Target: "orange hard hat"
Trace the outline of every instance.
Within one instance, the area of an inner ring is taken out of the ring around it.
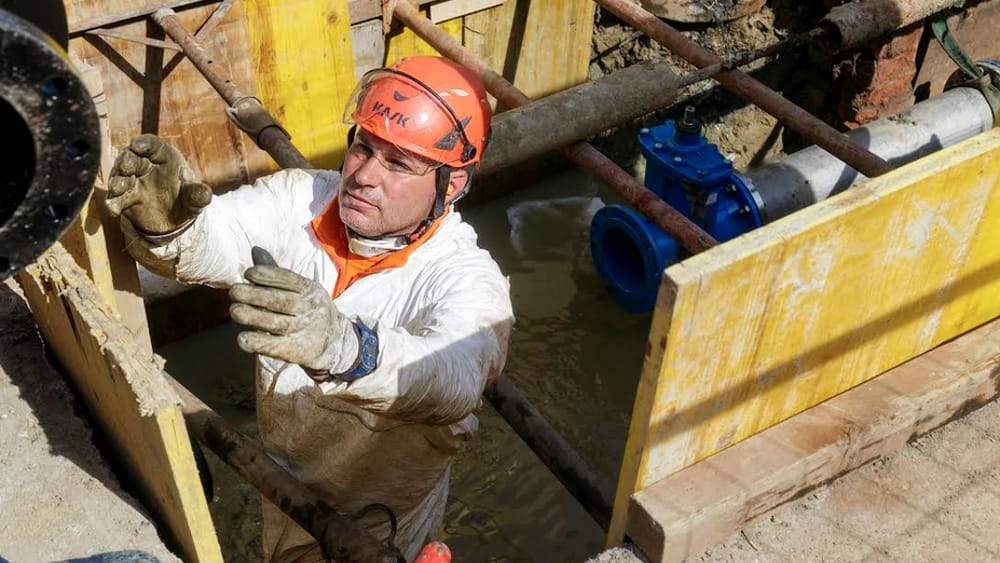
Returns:
[[[445,58],[430,56],[415,56],[402,59],[391,67],[372,70],[364,75],[347,106],[344,121],[355,125],[401,149],[441,164],[456,167],[479,165],[488,138],[492,113],[484,86],[475,73]]]

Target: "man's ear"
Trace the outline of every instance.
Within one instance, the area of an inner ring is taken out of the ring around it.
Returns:
[[[454,168],[451,172],[449,182],[449,186],[447,196],[447,200],[449,204],[456,200],[459,196],[463,195],[471,178],[471,174],[467,169],[461,168]]]

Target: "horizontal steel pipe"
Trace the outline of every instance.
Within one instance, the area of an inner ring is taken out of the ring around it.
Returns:
[[[636,64],[593,81],[570,88],[500,114],[493,121],[493,136],[485,153],[480,173],[489,174],[541,154],[589,137],[670,105],[676,100],[679,88],[678,78],[666,61],[656,61]]]
[[[847,134],[854,142],[863,145],[896,166],[904,164],[988,130],[993,127],[994,119],[990,106],[982,92],[973,88],[962,87],[952,89],[918,104],[899,114],[881,119],[853,130]],[[761,212],[766,222],[773,221],[826,198],[865,178],[818,146],[811,146],[774,162],[745,172],[740,175],[756,189],[762,203]]]

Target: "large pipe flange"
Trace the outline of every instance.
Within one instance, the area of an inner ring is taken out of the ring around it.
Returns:
[[[0,280],[35,260],[61,236],[79,212],[92,190],[100,159],[100,122],[91,96],[79,78],[62,47],[47,33],[13,13],[0,9],[0,124],[7,137],[0,150],[6,151],[0,173]]]

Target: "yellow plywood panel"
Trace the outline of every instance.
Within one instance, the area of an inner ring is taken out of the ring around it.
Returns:
[[[669,268],[665,273],[650,338],[650,354],[641,379],[618,493],[611,540],[620,537],[624,504],[633,492],[873,377],[983,323],[1000,316],[1000,130],[995,130],[933,155]]]
[[[175,51],[167,51],[120,38],[83,35],[71,39],[68,50],[77,60],[99,69],[108,107],[108,123],[112,149],[115,153],[141,132],[156,134],[175,144],[206,182],[221,191],[251,180],[269,169],[268,157],[226,117],[226,104],[206,80],[183,55]],[[247,53],[248,39],[244,3],[236,2],[226,13],[224,18],[207,33],[199,35],[199,40],[223,73],[231,77],[238,88],[249,95],[257,94],[253,78],[254,68]],[[164,33],[149,19],[139,19],[115,26],[114,31],[126,37],[163,39]],[[219,5],[212,4],[182,10],[177,14],[185,26],[194,33],[207,23]],[[150,2],[143,0],[118,0],[108,6],[106,14],[124,15],[150,9]],[[88,0],[89,15],[100,16],[101,3]]]
[[[248,0],[246,11],[257,89],[264,104],[291,135],[292,141],[310,162],[317,167],[334,168],[341,162],[346,146],[347,127],[342,120],[344,108],[354,88],[355,78],[347,0]]]
[[[198,474],[177,396],[169,386],[149,350],[135,341],[83,271],[60,244],[56,244],[34,264],[19,273],[17,277],[41,332],[80,393],[102,430],[129,469],[128,474],[141,490],[144,505],[164,524],[187,562],[222,562],[222,556]]]
[[[437,51],[405,26],[396,25],[387,37],[386,56],[386,63],[390,65],[401,58],[408,56],[423,55],[438,55]],[[457,41],[462,42],[462,18],[457,18],[437,24],[439,28]],[[428,10],[425,6],[421,11],[426,17]]]
[[[531,2],[527,0],[506,0],[502,6],[465,16],[464,44],[531,98],[542,97],[583,82],[587,79],[593,29],[594,3],[590,0],[551,0],[544,2]]]

